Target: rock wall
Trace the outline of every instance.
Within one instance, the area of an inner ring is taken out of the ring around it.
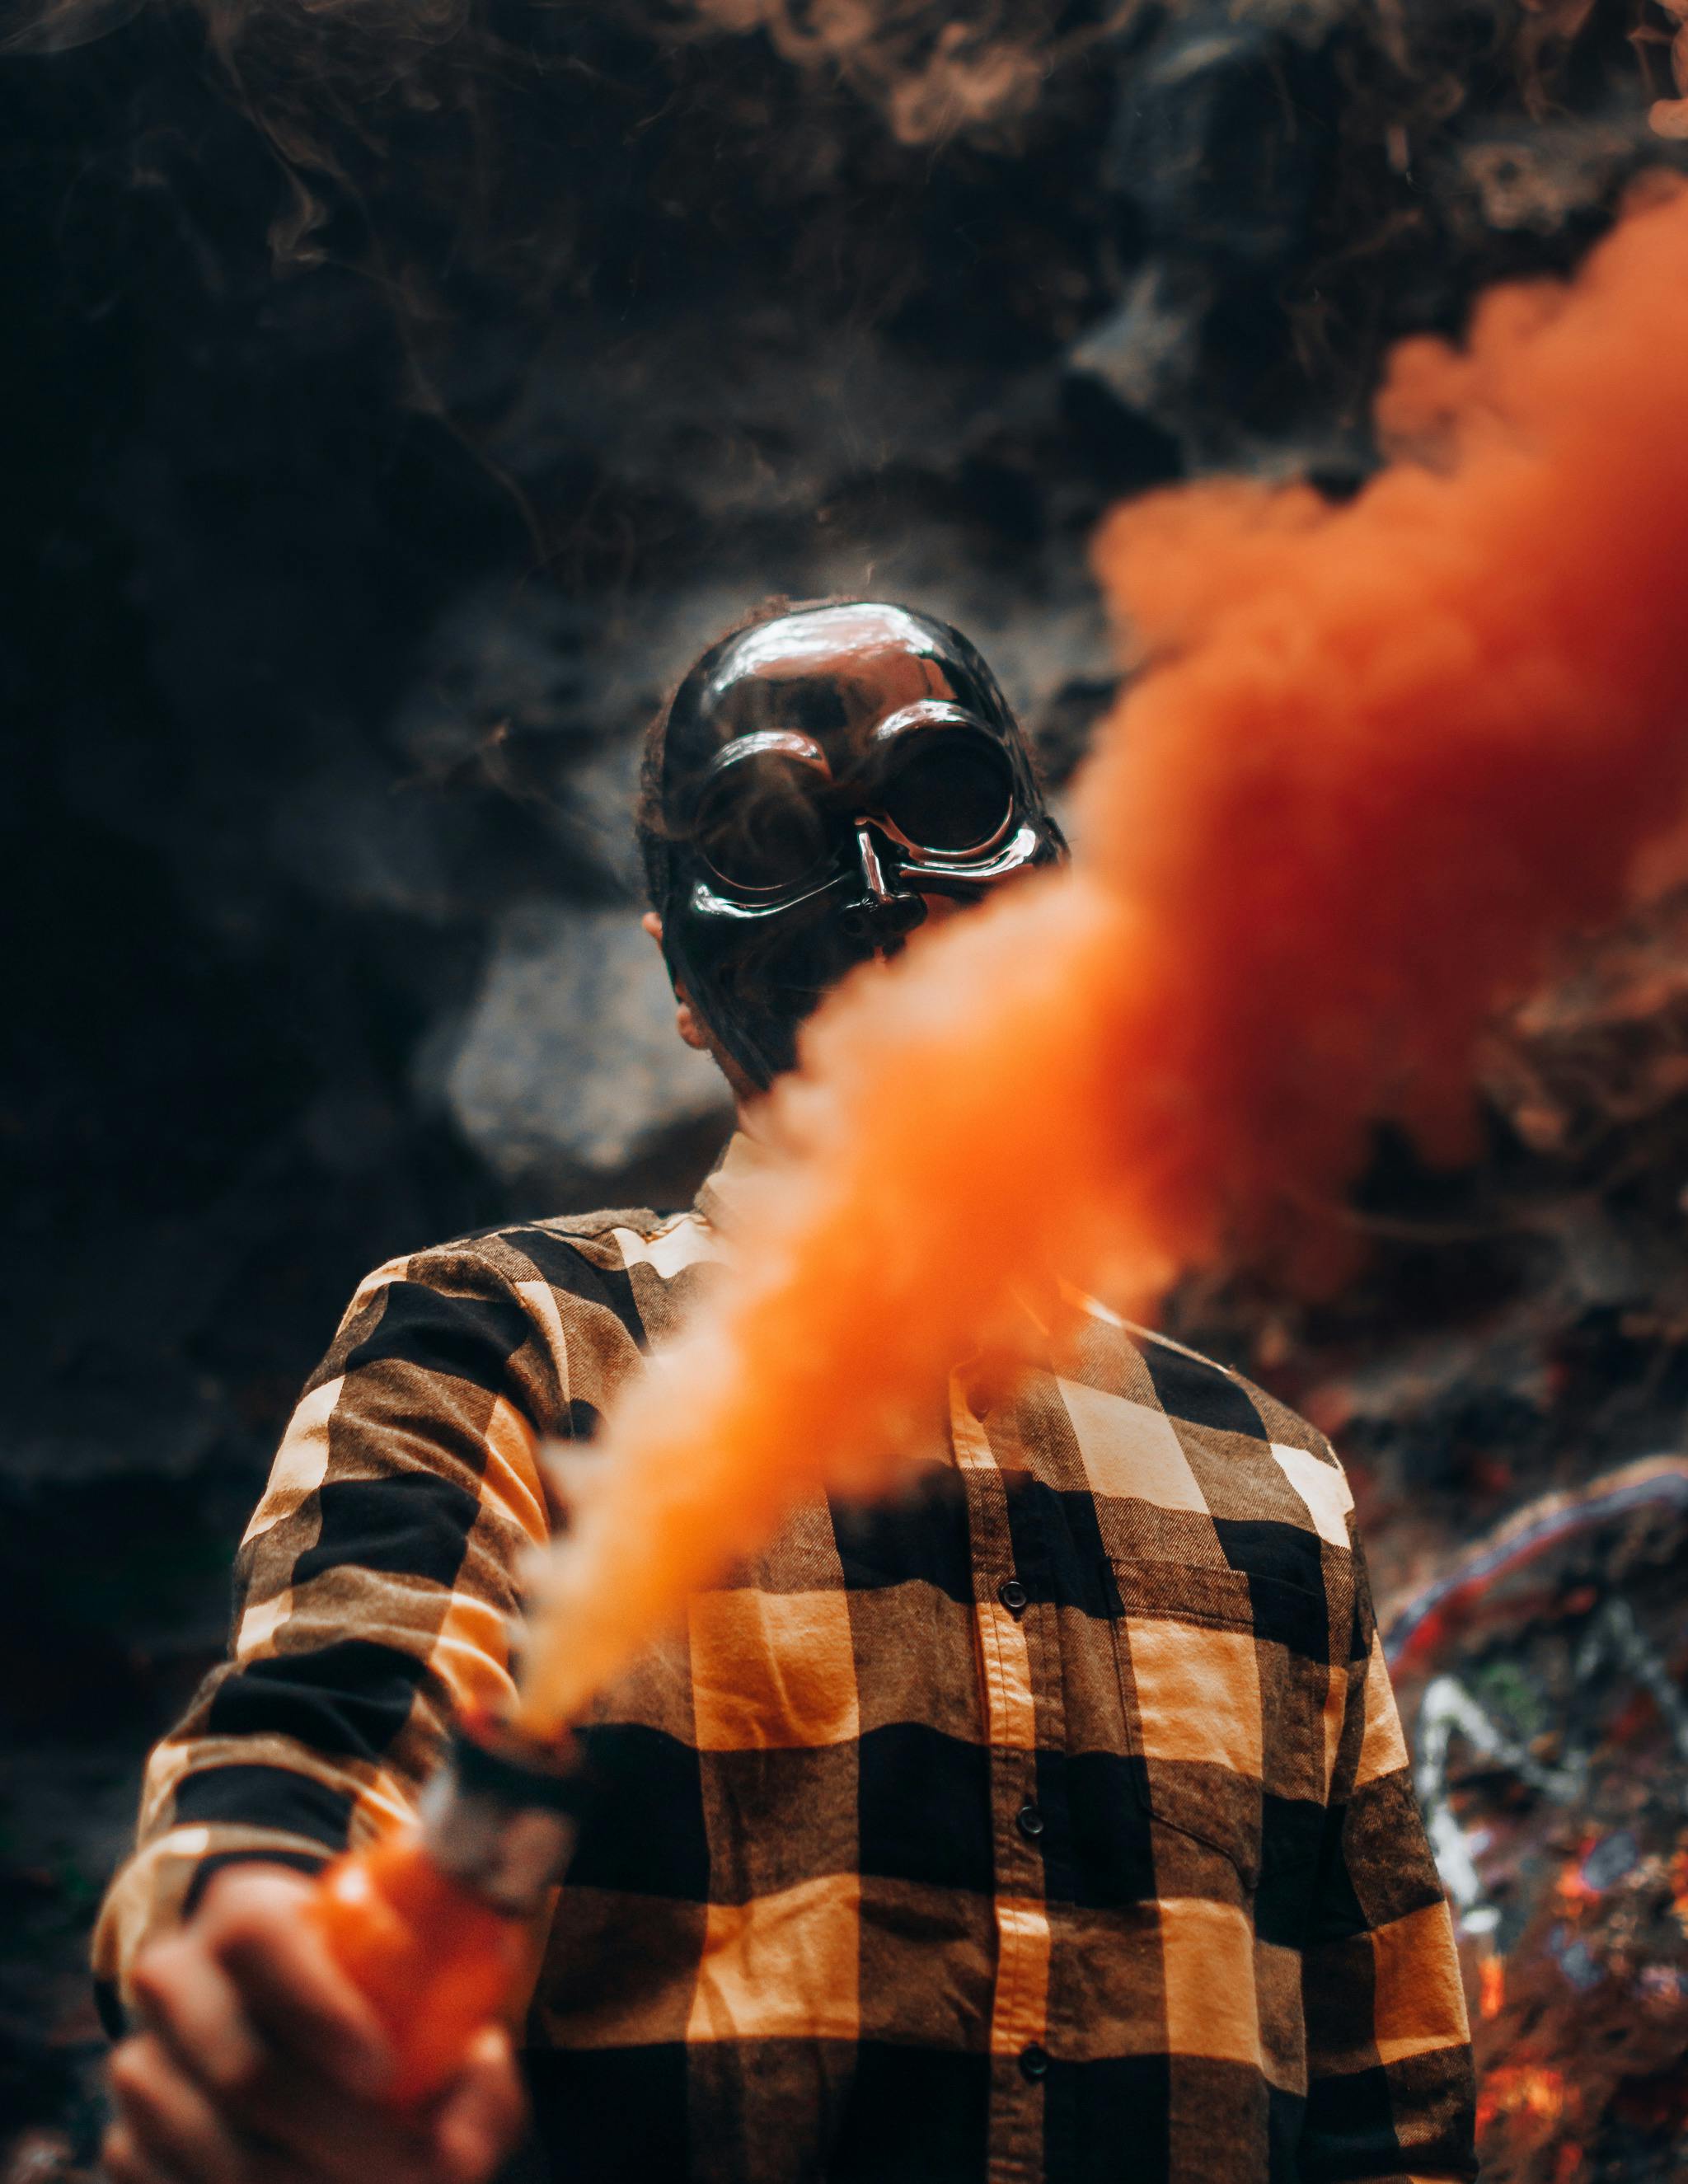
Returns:
[[[1183,6],[740,0],[58,4],[23,12],[0,55],[4,852],[16,909],[3,1106],[10,1426],[0,1444],[0,2130],[12,2184],[75,2170],[92,2145],[97,2050],[79,1970],[87,1915],[126,1825],[138,1756],[220,1641],[228,1556],[291,1399],[359,1273],[387,1254],[520,1211],[687,1195],[725,1126],[710,1075],[670,1039],[626,832],[642,724],[698,645],[758,596],[868,589],[906,597],[976,633],[1061,781],[1115,681],[1084,555],[1096,515],[1124,493],[1235,466],[1352,490],[1370,464],[1366,398],[1391,338],[1457,323],[1483,281],[1574,262],[1638,166],[1675,151],[1647,125],[1673,18],[1626,0],[1193,0]],[[1490,1159],[1440,1179],[1384,1147],[1360,1211],[1378,1245],[1365,1282],[1317,1312],[1215,1289],[1179,1301],[1179,1324],[1306,1402],[1340,1435],[1366,1500],[1380,1592],[1401,1604],[1508,1514],[1677,1444],[1688,1373],[1680,1235],[1687,1133],[1679,927],[1657,922],[1600,950],[1496,1045]],[[1682,2143],[1688,1978],[1680,1527],[1668,1485],[1616,1514],[1572,1519],[1402,1672],[1412,1707],[1440,1675],[1427,1789],[1480,1872],[1466,1947],[1490,2071],[1490,2173],[1535,2179],[1663,2177]],[[1610,1601],[1630,1602],[1641,1651],[1613,1638]]]

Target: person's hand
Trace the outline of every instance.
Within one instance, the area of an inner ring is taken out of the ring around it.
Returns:
[[[394,2067],[389,2044],[370,2007],[337,1965],[304,1910],[313,1885],[295,1871],[258,1865],[230,1867],[214,1877],[187,1926],[138,1958],[131,1982],[144,2028],[117,2048],[109,2069],[114,2115],[102,2157],[111,2184],[482,2184],[515,2148],[526,2115],[507,2036],[489,2027],[454,2082],[422,2112],[401,2114],[382,2100]]]

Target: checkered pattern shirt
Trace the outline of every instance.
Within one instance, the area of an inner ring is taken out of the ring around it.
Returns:
[[[1212,2184],[1473,2176],[1468,2028],[1446,1908],[1420,1824],[1340,1468],[1317,1432],[1236,1375],[1092,1308],[1070,1349],[995,1402],[951,1379],[947,1460],[922,1464],[903,1497],[871,1507],[805,1501],[768,1550],[733,1573],[603,1701],[586,1733],[601,1793],[550,1919],[526,2021],[538,2141],[559,2177],[762,2184],[825,2179]],[[233,1648],[149,1763],[137,1851],[112,1885],[96,1942],[99,1972],[118,1989],[145,1938],[180,1914],[220,1862],[260,1854],[307,1867],[410,1808],[453,1708],[506,1696],[519,1563],[557,1521],[537,1451],[548,1435],[588,1439],[618,1387],[711,1280],[743,1139],[690,1212],[664,1220],[643,1211],[516,1225],[390,1263],[365,1282],[298,1407],[240,1552]]]

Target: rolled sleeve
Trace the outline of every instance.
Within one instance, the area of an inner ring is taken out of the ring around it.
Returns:
[[[380,1268],[359,1288],[330,1351],[298,1404],[237,1556],[231,1652],[199,1687],[181,1723],[153,1751],[144,1778],[136,1851],[112,1881],[95,1933],[94,1968],[109,2022],[120,2019],[133,1961],[148,1942],[189,1914],[209,1875],[231,1861],[265,1859],[308,1870],[410,1813],[454,1712],[499,1703],[510,1695],[510,1640],[523,1554],[548,1538],[549,1520],[538,1457],[538,1422],[556,1407],[554,1361],[511,1282],[471,1245],[448,1246]]]

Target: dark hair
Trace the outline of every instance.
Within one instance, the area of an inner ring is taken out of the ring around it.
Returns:
[[[667,838],[663,810],[663,780],[668,725],[677,700],[694,676],[730,641],[752,630],[790,616],[825,607],[872,604],[865,599],[844,595],[800,599],[771,594],[718,633],[671,688],[645,731],[634,820],[635,834],[643,867],[647,894],[660,916],[665,912],[668,876]]]

